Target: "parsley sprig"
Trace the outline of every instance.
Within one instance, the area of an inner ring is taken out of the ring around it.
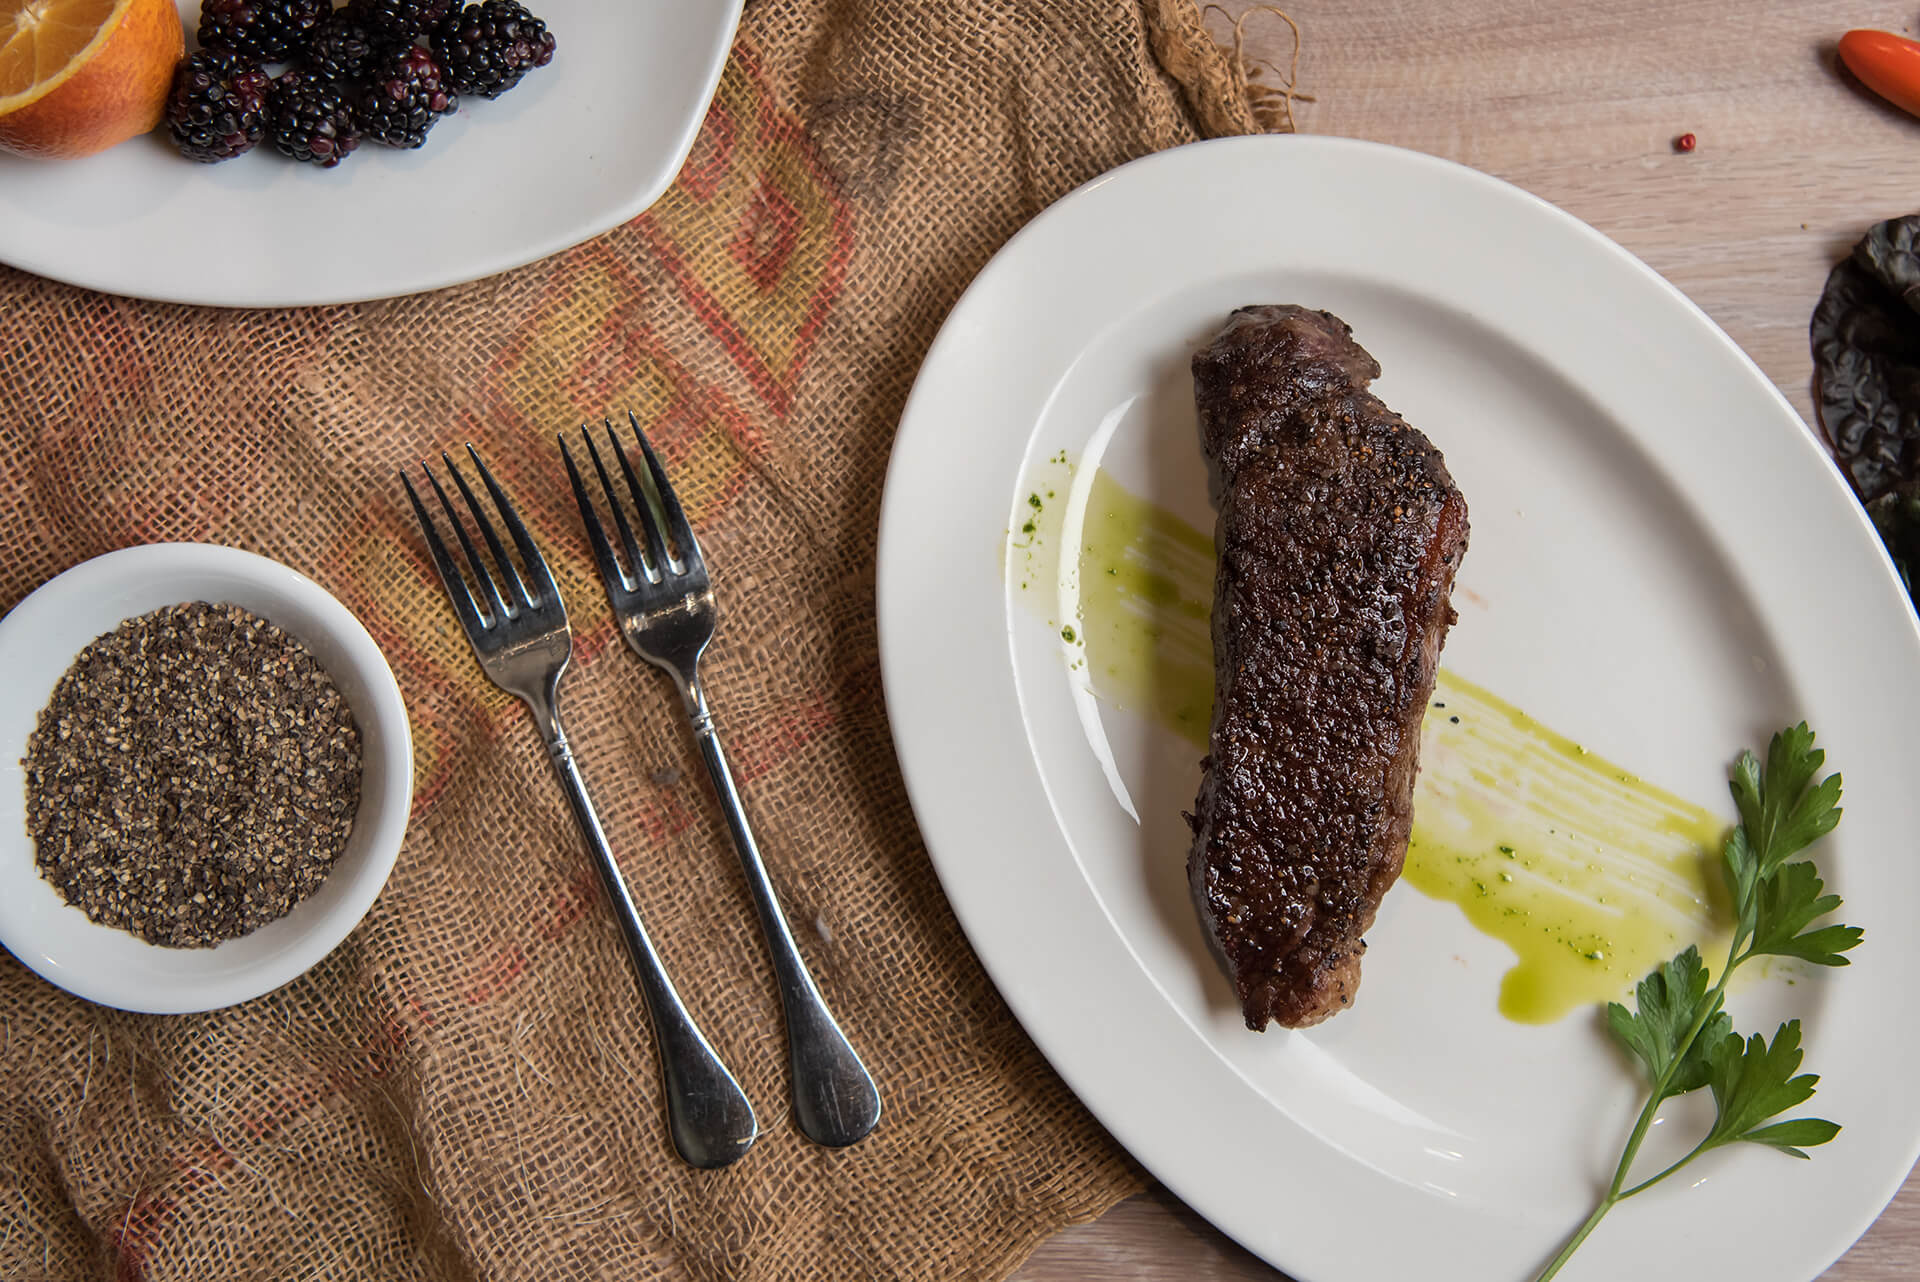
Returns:
[[[1757,1143],[1796,1157],[1836,1137],[1839,1126],[1815,1117],[1771,1121],[1810,1099],[1819,1078],[1801,1072],[1800,1021],[1784,1022],[1771,1040],[1737,1035],[1723,1006],[1727,982],[1741,965],[1759,956],[1785,956],[1823,967],[1847,965],[1845,953],[1861,943],[1862,930],[1847,925],[1813,925],[1842,905],[1839,896],[1827,893],[1811,861],[1789,862],[1839,822],[1840,775],[1814,780],[1825,758],[1804,722],[1772,736],[1764,767],[1751,751],[1743,752],[1731,773],[1730,787],[1741,819],[1723,846],[1723,872],[1733,908],[1734,931],[1725,963],[1713,983],[1695,946],[1658,967],[1637,985],[1635,1010],[1614,1002],[1607,1009],[1608,1030],[1643,1066],[1651,1086],[1605,1196],[1535,1282],[1553,1278],[1614,1205],[1658,1184],[1706,1152],[1734,1143]],[[1714,1124],[1691,1151],[1658,1173],[1629,1185],[1629,1171],[1663,1102],[1705,1086],[1717,1107]]]

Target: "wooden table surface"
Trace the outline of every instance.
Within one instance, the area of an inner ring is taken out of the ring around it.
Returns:
[[[1920,209],[1920,123],[1873,98],[1838,72],[1833,43],[1849,27],[1906,31],[1920,23],[1920,4],[1829,0],[1454,0],[1444,5],[1381,0],[1291,0],[1286,7],[1304,31],[1298,86],[1318,99],[1295,109],[1301,132],[1368,138],[1446,157],[1498,176],[1561,206],[1625,246],[1690,296],[1751,355],[1803,415],[1810,419],[1807,320],[1829,269],[1873,222]],[[1094,1223],[1066,1230],[1042,1246],[1015,1276],[1018,1282],[1222,1282],[1280,1277],[1158,1187]],[[1907,1282],[1920,1276],[1920,1178],[1912,1178],[1870,1231],[1824,1276],[1837,1282]],[[1247,24],[1248,49],[1285,69],[1292,36],[1278,19],[1255,15]],[[1699,142],[1691,154],[1676,153],[1672,140],[1691,131]]]

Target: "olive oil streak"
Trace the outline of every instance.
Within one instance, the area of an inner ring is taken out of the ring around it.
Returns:
[[[1515,1021],[1544,1024],[1586,1004],[1623,997],[1650,968],[1693,942],[1711,957],[1727,915],[1715,863],[1725,821],[1595,756],[1481,688],[1442,669],[1423,727],[1422,756],[1405,880],[1429,896],[1456,904],[1475,927],[1512,948],[1518,959],[1502,980],[1500,1010]],[[1205,752],[1213,689],[1210,625],[1214,557],[1211,537],[1098,472],[1091,483],[1078,560],[1080,618],[1053,621],[1098,698],[1147,717]],[[1055,608],[1051,577],[1063,548],[1043,546],[1061,536],[1055,504],[1042,502],[1041,519],[1013,539],[1028,584],[1014,592],[1044,612]],[[1066,459],[1057,456],[1033,489],[1065,495]]]

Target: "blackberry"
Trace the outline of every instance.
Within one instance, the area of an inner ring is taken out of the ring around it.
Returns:
[[[346,100],[339,90],[315,74],[294,70],[282,74],[273,83],[267,114],[268,134],[276,150],[291,159],[325,168],[334,167],[358,146],[359,135]]]
[[[342,13],[335,13],[321,19],[300,58],[300,66],[325,81],[356,81],[362,77],[375,53],[374,41],[364,27]]]
[[[202,0],[198,39],[203,49],[217,49],[252,55],[266,62],[283,60],[302,48],[329,6],[329,0]]]
[[[434,122],[457,109],[458,95],[445,84],[441,67],[427,49],[408,45],[381,55],[368,72],[368,79],[354,105],[354,120],[364,135],[388,146],[411,149],[421,146]]]
[[[555,41],[543,22],[515,0],[485,0],[448,15],[431,33],[431,46],[445,67],[455,91],[494,99],[515,86],[529,69],[548,64],[555,50]]]
[[[196,52],[182,61],[176,70],[164,115],[170,134],[183,157],[202,162],[223,161],[252,149],[262,137],[269,78],[256,60],[244,54],[212,50]]]
[[[425,34],[439,24],[456,5],[454,0],[348,0],[340,12],[365,29],[375,40],[385,43],[411,42],[414,38]]]

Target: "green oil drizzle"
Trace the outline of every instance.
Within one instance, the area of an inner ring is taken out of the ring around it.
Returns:
[[[1116,705],[1136,710],[1206,751],[1214,684],[1210,630],[1210,618],[1215,559],[1212,538],[1128,491],[1099,469],[1091,481],[1081,534],[1078,587],[1087,676],[1096,694]]]
[[[1064,499],[1073,469],[1065,454],[1060,452],[1036,467],[1016,506],[1006,541],[1002,545],[1003,571],[1011,589],[1031,608],[1043,613],[1053,610],[1065,508]],[[1061,626],[1050,619],[1049,626]]]
[[[1622,998],[1645,972],[1692,942],[1708,956],[1723,948],[1727,916],[1715,860],[1726,822],[1594,755],[1471,682],[1442,670],[1423,726],[1422,763],[1404,880],[1424,893],[1457,905],[1476,928],[1509,946],[1518,958],[1501,983],[1500,1010],[1515,1021],[1545,1024],[1592,1002]],[[1077,617],[1058,623],[1096,697],[1144,716],[1205,751],[1213,690],[1210,623],[1214,559],[1211,537],[1097,471],[1091,479],[1079,537]],[[1045,500],[1040,512],[1055,519],[1011,541],[1031,603],[1045,613],[1058,613],[1059,551],[1061,504]],[[1066,495],[1065,457],[1056,456],[1030,493]]]
[[[1514,949],[1520,959],[1502,980],[1501,1012],[1521,1022],[1549,1023],[1577,1007],[1623,997],[1648,970],[1693,943],[1708,957],[1724,955],[1727,909],[1714,861],[1726,822],[1586,750],[1473,683],[1442,669],[1423,727],[1421,765],[1405,879],[1423,893],[1458,904],[1472,924]]]

